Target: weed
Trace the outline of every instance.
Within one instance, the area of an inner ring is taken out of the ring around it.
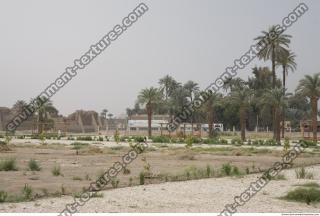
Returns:
[[[6,201],[7,197],[7,192],[3,191],[0,191],[0,203],[2,203]]]
[[[120,182],[120,180],[116,178],[114,178],[111,180],[111,184],[113,188],[118,188],[118,186]]]
[[[296,178],[299,179],[313,179],[313,173],[309,172],[304,168],[306,167],[300,167],[302,168],[298,168],[295,170]]]
[[[61,173],[61,169],[59,165],[55,165],[52,170],[52,174],[55,176],[63,175]]]
[[[23,198],[26,200],[31,200],[32,198],[32,187],[27,184],[25,184],[24,188],[22,190]]]
[[[16,160],[14,159],[6,159],[0,162],[0,171],[14,171],[18,170],[18,169],[16,165]]]
[[[232,168],[230,164],[228,162],[227,164],[223,164],[221,170],[222,174],[229,176],[231,175]]]
[[[128,186],[131,187],[132,186],[133,178],[131,177],[129,178],[129,182]]]
[[[74,176],[72,179],[72,180],[77,181],[82,181],[82,178],[78,176]]]
[[[296,185],[294,186],[308,187],[320,188],[320,185],[318,183],[314,182],[309,182],[311,183],[307,183],[300,185]]]
[[[140,172],[139,176],[140,184],[140,185],[144,185],[145,183],[145,173],[144,172]]]
[[[30,161],[28,163],[29,170],[34,171],[40,171],[41,169],[40,165],[38,164],[36,160],[32,159],[30,159]]]
[[[131,173],[131,170],[129,168],[125,167],[124,166],[123,173],[125,175],[127,175]]]
[[[284,199],[293,201],[304,202],[308,204],[308,205],[312,202],[320,202],[320,190],[315,188],[298,188],[294,190],[289,192],[285,197],[283,197]]]

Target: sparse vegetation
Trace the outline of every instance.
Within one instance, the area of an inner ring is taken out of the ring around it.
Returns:
[[[299,188],[295,189],[292,191],[288,192],[288,194],[284,197],[283,198],[290,201],[304,202],[308,204],[308,205],[313,202],[320,202],[320,190],[314,187],[310,187],[312,188]]]
[[[16,164],[16,160],[12,158],[11,159],[7,159],[0,161],[0,171],[17,171],[18,169]]]
[[[41,169],[40,165],[39,165],[35,159],[30,159],[28,163],[29,170],[34,171],[40,171]]]
[[[82,181],[83,179],[81,177],[77,176],[73,176],[72,180],[77,181]]]
[[[112,178],[114,179],[111,179],[111,184],[113,188],[118,188],[118,186],[120,182],[120,180],[116,178]]]
[[[59,165],[55,165],[52,170],[52,174],[55,176],[59,176],[62,175],[60,166]]]
[[[3,191],[0,191],[0,203],[2,203],[6,201],[8,195],[7,192]]]
[[[130,174],[131,172],[131,170],[129,168],[125,167],[123,169],[123,174],[126,175]]]
[[[221,173],[224,175],[229,176],[231,175],[232,167],[228,162],[227,164],[223,164],[221,169]]]
[[[24,199],[27,200],[31,200],[32,198],[32,191],[33,193],[32,187],[27,184],[25,184],[24,188],[22,190],[22,194]]]
[[[145,183],[145,173],[144,172],[140,172],[139,176],[140,184],[140,185],[144,185]]]
[[[302,167],[298,168],[295,170],[296,178],[299,179],[313,179],[313,173],[309,172],[304,168],[306,167]]]

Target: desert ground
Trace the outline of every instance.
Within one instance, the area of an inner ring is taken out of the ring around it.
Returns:
[[[81,208],[79,212],[217,212],[222,210],[225,205],[233,201],[233,197],[239,194],[277,161],[281,161],[283,151],[281,146],[261,146],[257,147],[247,146],[221,145],[195,145],[191,148],[186,148],[184,144],[165,144],[152,144],[127,167],[127,172],[119,174],[116,179],[117,183],[106,187],[101,193],[101,197],[93,198]],[[116,161],[121,161],[121,157],[130,150],[128,143],[102,142],[81,142],[85,145],[77,151],[71,144],[75,141],[59,140],[50,140],[43,145],[37,140],[13,140],[10,145],[10,151],[0,153],[1,160],[8,159],[15,159],[17,171],[0,171],[0,191],[6,191],[9,198],[7,202],[0,204],[0,212],[58,212],[78,194],[93,181],[94,181]],[[320,182],[320,152],[319,147],[314,147],[301,154],[294,162],[294,168],[282,172],[283,180],[273,180],[248,203],[239,208],[239,212],[318,212],[319,204],[308,205],[304,203],[290,202],[279,198],[298,185],[307,182]],[[305,166],[313,175],[313,179],[297,179],[295,175],[295,168]],[[32,199],[27,201],[19,199],[26,184],[32,188]],[[237,173],[229,176],[221,173],[222,167],[227,164],[237,168]],[[41,166],[41,171],[31,171],[28,167],[29,159],[34,159]],[[145,176],[144,185],[141,185],[140,175],[143,171],[150,174]],[[60,175],[53,175],[52,171],[54,167],[60,167]]]

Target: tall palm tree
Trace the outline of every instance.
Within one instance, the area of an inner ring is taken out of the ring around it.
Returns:
[[[190,80],[186,83],[185,83],[183,87],[185,88],[188,93],[189,102],[192,103],[193,103],[194,100],[199,91],[199,87],[198,84]],[[193,127],[194,113],[192,113],[191,116],[190,120],[191,122],[191,132],[193,135]]]
[[[148,136],[151,137],[152,135],[152,129],[151,125],[153,110],[156,104],[161,100],[161,96],[160,92],[157,88],[151,87],[150,88],[146,88],[141,91],[138,97],[138,99],[139,103],[145,105],[146,107],[147,114],[148,118]]]
[[[22,111],[23,113],[24,108],[27,107],[28,104],[24,101],[23,100],[19,100],[13,105],[12,109],[12,113],[13,111],[14,115],[17,115],[21,113]]]
[[[293,71],[292,72],[296,69],[297,63],[296,65],[295,59],[296,55],[292,52],[291,51],[287,51],[278,56],[277,65],[282,66],[283,72],[283,76],[282,81],[283,91],[285,95],[286,83],[286,76],[287,76],[289,71]],[[282,138],[284,138],[284,132],[285,114],[285,110],[283,107],[282,112]]]
[[[236,87],[238,88],[233,88],[231,92],[230,93],[230,97],[231,103],[237,104],[239,107],[239,117],[240,121],[241,137],[242,140],[245,141],[246,120],[246,115],[247,109],[250,104],[252,98],[253,92],[253,90],[249,88],[245,85],[241,86]]]
[[[40,134],[45,130],[51,127],[53,127],[53,125],[50,126],[48,125],[50,121],[49,118],[49,114],[53,114],[56,115],[58,114],[58,110],[54,107],[52,101],[49,99],[48,99],[36,108],[37,119],[38,129],[38,133]]]
[[[271,89],[267,89],[263,95],[262,95],[260,103],[264,105],[269,105],[273,107],[274,111],[274,132],[275,130],[274,138],[279,144],[280,142],[280,123],[281,111],[282,107],[286,106],[287,104],[287,95],[289,94],[283,94],[283,90],[284,89],[276,87],[278,88]]]
[[[272,72],[273,80],[272,84],[274,89],[276,86],[276,71],[275,73],[276,62],[277,58],[284,52],[285,52],[287,47],[289,47],[289,46],[291,35],[283,34],[279,34],[276,38],[272,40],[271,35],[274,35],[277,31],[277,27],[275,26],[271,26],[268,31],[262,31],[262,35],[261,35],[254,39],[257,40],[259,45],[259,43],[265,47],[258,53],[259,60],[260,59],[267,60],[271,60],[272,66]]]
[[[311,102],[312,116],[313,139],[313,140],[317,142],[317,125],[318,105],[318,100],[320,96],[320,73],[317,73],[312,76],[310,75],[305,75],[304,79],[300,80],[296,92],[299,93],[304,96],[309,98]]]
[[[220,104],[221,102],[222,95],[219,93],[215,93],[211,95],[205,103],[202,109],[203,109],[204,113],[205,111],[207,115],[208,126],[209,132],[208,130],[209,136],[210,137],[212,137],[214,134],[213,126],[214,120],[214,108]]]

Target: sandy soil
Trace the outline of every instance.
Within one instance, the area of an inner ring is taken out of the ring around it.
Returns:
[[[80,208],[80,212],[220,212],[226,204],[233,202],[233,197],[238,195],[246,189],[252,181],[255,181],[259,175],[255,174],[240,178],[231,178],[233,177],[205,179],[182,182],[176,182],[116,189],[112,190],[104,191],[104,198],[93,198],[82,207]],[[294,170],[286,170],[282,172],[287,178],[287,180],[272,181],[246,204],[238,209],[239,212],[257,212],[261,213],[266,212],[288,212],[310,212],[319,213],[320,205],[313,204],[309,205],[302,203],[290,202],[278,199],[280,197],[286,194],[286,192],[294,188],[296,184],[301,184],[307,182],[316,182],[320,183],[320,165],[307,168],[313,172],[314,176],[314,180],[298,180],[295,176]],[[68,196],[58,198],[51,198],[39,200],[34,202],[20,203],[8,203],[0,205],[0,212],[60,212],[66,204],[72,202],[72,197]]]

